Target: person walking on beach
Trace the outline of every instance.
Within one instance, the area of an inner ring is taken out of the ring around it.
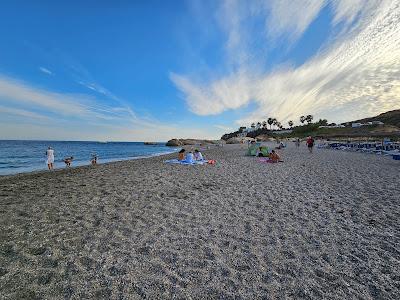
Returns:
[[[54,158],[54,150],[50,147],[49,146],[46,152],[47,160],[46,160],[48,167],[49,170],[53,170]]]
[[[313,152],[314,142],[314,140],[310,135],[307,139],[306,143],[309,151],[311,153]]]
[[[300,147],[300,140],[298,137],[295,142],[295,144],[297,148]]]

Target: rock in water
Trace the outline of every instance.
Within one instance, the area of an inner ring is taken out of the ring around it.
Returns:
[[[173,139],[169,140],[166,144],[166,146],[181,146],[184,144],[178,139]]]

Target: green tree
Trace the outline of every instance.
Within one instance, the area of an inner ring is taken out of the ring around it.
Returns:
[[[267,122],[265,121],[262,122],[262,127],[265,128],[266,128],[267,124]]]
[[[302,116],[300,117],[300,121],[302,124],[306,121],[306,117],[305,116]]]
[[[270,129],[272,129],[272,124],[273,126],[274,119],[270,117],[271,118],[268,118],[267,122],[270,126]]]
[[[309,125],[312,121],[313,119],[313,116],[311,115],[307,115],[305,119]]]
[[[290,128],[292,128],[294,124],[295,123],[291,120],[287,122],[289,123],[288,124]]]
[[[277,126],[278,122],[276,118],[273,118],[273,123],[271,123],[275,126]]]

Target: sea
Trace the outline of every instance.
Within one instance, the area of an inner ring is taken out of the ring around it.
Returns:
[[[97,155],[99,164],[109,162],[151,157],[176,152],[177,148],[165,146],[165,143],[157,143],[153,145],[147,145],[142,142],[101,142],[79,141],[37,141],[15,140],[0,140],[0,175],[5,175],[21,173],[47,169],[46,158],[46,151],[49,146],[54,149],[55,157],[55,169],[61,168],[65,168],[64,158],[74,156],[72,167],[86,165],[90,165],[90,160],[93,154]]]

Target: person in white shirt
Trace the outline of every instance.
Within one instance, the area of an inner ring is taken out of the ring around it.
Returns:
[[[47,160],[46,160],[48,167],[49,170],[52,170],[53,169],[54,159],[54,150],[50,147],[49,146],[46,152]]]
[[[194,156],[192,152],[191,151],[187,153],[185,158],[185,162],[188,163],[193,163],[194,161]]]
[[[199,161],[203,161],[204,159],[201,153],[202,152],[198,152],[200,151],[196,149],[194,152],[194,156],[195,160]]]

